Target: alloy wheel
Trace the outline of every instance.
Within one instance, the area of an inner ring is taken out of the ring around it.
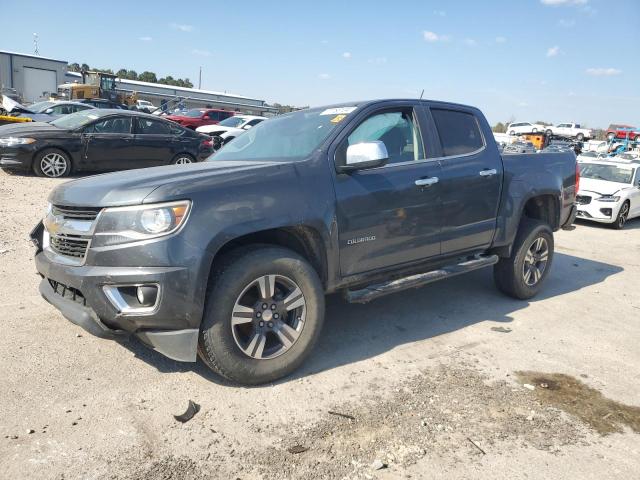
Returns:
[[[547,240],[543,237],[538,237],[532,243],[526,253],[523,266],[523,279],[526,285],[530,287],[535,286],[541,279],[545,271],[548,262],[549,248]]]
[[[192,159],[190,157],[184,156],[180,156],[182,157],[177,158],[174,164],[178,165],[189,164],[193,163]]]
[[[68,168],[68,163],[65,157],[58,153],[52,152],[44,155],[40,162],[40,167],[43,173],[48,177],[55,178],[63,176],[66,172]]]
[[[620,229],[623,228],[626,222],[628,216],[629,210],[629,204],[625,203],[624,203],[621,208],[620,213],[619,211],[617,222],[618,222],[618,226]]]
[[[231,321],[232,334],[236,344],[245,355],[258,360],[270,359],[280,356],[290,349],[299,338],[305,324],[306,308],[306,301],[304,295],[298,285],[290,278],[280,275],[265,275],[254,280],[244,288],[238,297],[234,305]]]

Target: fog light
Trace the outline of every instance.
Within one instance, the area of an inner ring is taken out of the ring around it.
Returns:
[[[138,286],[136,293],[137,299],[141,306],[146,307],[150,307],[155,305],[157,297],[157,286]]]
[[[601,213],[606,216],[611,217],[612,215],[612,209],[610,208],[604,208],[600,209]]]

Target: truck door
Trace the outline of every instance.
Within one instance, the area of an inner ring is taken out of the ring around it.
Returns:
[[[439,183],[440,167],[439,162],[428,157],[429,145],[424,143],[421,125],[424,121],[424,112],[414,102],[398,102],[395,107],[370,110],[363,114],[354,125],[337,140],[336,156],[345,154],[348,146],[361,142],[382,141],[385,145],[389,155],[388,163],[382,167],[337,174],[335,181],[337,204],[337,215],[340,249],[340,269],[343,276],[356,274],[440,255],[440,187]]]
[[[479,119],[474,109],[431,107],[430,112],[438,134],[442,151],[440,180],[442,200],[442,254],[471,251],[489,246],[492,241],[496,224],[496,217],[500,198],[503,172],[502,161],[493,141],[488,143],[482,132],[489,129],[483,130]]]

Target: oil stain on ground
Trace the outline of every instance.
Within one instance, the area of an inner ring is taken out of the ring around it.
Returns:
[[[623,432],[623,427],[630,427],[635,433],[640,433],[640,407],[626,405],[604,397],[601,392],[590,387],[579,380],[568,375],[556,373],[550,374],[528,371],[516,372],[520,382],[535,386],[535,393],[541,402],[551,405],[577,417],[603,435]]]

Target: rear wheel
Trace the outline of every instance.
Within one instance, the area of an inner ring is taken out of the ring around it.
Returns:
[[[211,369],[230,380],[244,384],[259,384],[276,380],[289,374],[299,366],[311,351],[320,334],[324,315],[324,295],[321,283],[315,270],[301,257],[288,249],[268,246],[260,246],[235,250],[225,256],[214,269],[207,297],[207,303],[200,333],[198,351],[201,358]]]
[[[583,141],[584,139],[584,134],[580,133],[578,133],[576,137],[577,140],[579,141]]]
[[[554,243],[553,234],[549,226],[537,220],[525,219],[522,223],[513,245],[511,256],[507,258],[502,258],[494,267],[494,277],[496,285],[500,291],[514,298],[521,299],[527,299],[537,295],[549,271],[552,262],[554,250]]]
[[[188,164],[196,162],[195,161],[195,160],[191,155],[182,153],[184,154],[179,154],[172,160],[171,164],[178,165]]]
[[[56,149],[47,149],[38,153],[35,157],[33,163],[33,167],[35,174],[42,177],[55,178],[63,177],[69,175],[71,171],[71,161],[68,155],[63,151]]]
[[[625,201],[621,207],[615,221],[611,226],[615,229],[619,230],[623,229],[627,221],[630,209],[630,205],[628,201]]]

